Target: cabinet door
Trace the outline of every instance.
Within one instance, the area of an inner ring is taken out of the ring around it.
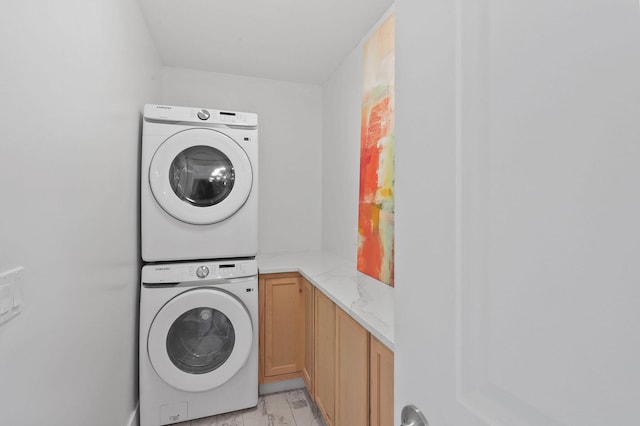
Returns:
[[[341,308],[336,308],[336,391],[335,424],[342,426],[368,426],[369,416],[369,333],[345,312]]]
[[[314,381],[314,287],[305,279],[301,277],[301,283],[304,313],[304,343],[303,378],[311,398],[314,398],[313,379]]]
[[[321,291],[314,289],[315,296],[314,325],[314,365],[316,373],[314,383],[314,391],[316,404],[322,413],[325,420],[328,426],[336,424],[334,420],[335,396],[335,352],[335,316],[336,308],[334,303],[324,295]]]
[[[302,369],[304,345],[303,336],[303,302],[299,275],[292,276],[266,277],[263,281],[262,289],[264,306],[263,318],[264,352],[263,366],[264,382],[286,379],[299,376]]]
[[[370,413],[371,417],[370,422],[370,426],[393,426],[394,412],[394,353],[378,340],[372,336],[371,338],[370,353],[370,402],[371,408]]]

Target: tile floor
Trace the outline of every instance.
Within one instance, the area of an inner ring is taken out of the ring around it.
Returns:
[[[175,426],[326,426],[316,406],[304,388],[267,395],[261,396],[255,408],[179,423]]]

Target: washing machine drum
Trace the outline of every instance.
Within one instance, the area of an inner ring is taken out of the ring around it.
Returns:
[[[199,288],[182,293],[165,304],[157,314],[150,327],[147,344],[148,355],[155,372],[168,384],[180,390],[196,392],[210,390],[223,384],[233,377],[244,365],[248,359],[253,342],[253,330],[250,315],[242,303],[232,295],[220,290]]]
[[[177,133],[166,139],[156,151],[151,161],[149,171],[149,181],[152,193],[157,203],[170,215],[179,220],[189,224],[202,225],[217,223],[230,217],[244,205],[251,191],[253,180],[251,163],[245,151],[234,140],[222,133],[212,129],[188,129]]]

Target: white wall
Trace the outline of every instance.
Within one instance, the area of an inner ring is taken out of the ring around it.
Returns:
[[[0,17],[0,50],[2,54],[2,78],[0,82],[0,183],[0,272],[19,266],[25,266],[24,313],[0,327],[0,423],[4,425],[126,425],[137,401],[136,307],[139,282],[138,248],[138,158],[141,105],[160,99],[161,66],[137,3],[126,0],[99,0],[88,2],[64,0],[60,1],[15,2]]]
[[[323,129],[322,152],[322,248],[356,264],[358,241],[358,205],[359,193],[361,104],[363,79],[363,53],[364,43],[372,32],[386,19],[392,9],[389,9],[362,39],[360,43],[346,56],[340,65],[323,85]]]
[[[169,105],[203,107],[258,113],[259,128],[259,253],[267,253],[319,249],[321,245],[321,178],[322,92],[319,86],[232,75],[165,67],[163,73],[163,103]]]
[[[323,225],[322,248],[355,263],[357,254],[358,235],[357,231],[359,188],[361,99],[362,93],[363,43],[360,43],[343,61],[339,67],[323,85],[322,197],[322,221]]]

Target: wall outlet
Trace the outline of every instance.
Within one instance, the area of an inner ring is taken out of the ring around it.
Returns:
[[[22,312],[23,296],[24,269],[22,266],[17,268],[0,274],[0,325],[15,317]]]

